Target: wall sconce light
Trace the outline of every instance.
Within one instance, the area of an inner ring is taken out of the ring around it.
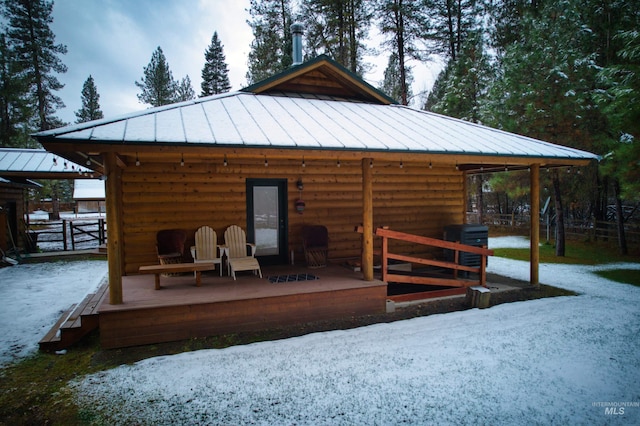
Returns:
[[[296,183],[297,187],[299,191],[299,198],[296,200],[295,205],[296,211],[300,214],[302,214],[306,207],[305,203],[302,198],[302,190],[304,189],[304,185],[302,180],[303,179],[299,178]]]

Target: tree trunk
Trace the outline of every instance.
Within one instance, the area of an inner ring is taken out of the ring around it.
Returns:
[[[52,214],[50,219],[55,220],[59,220],[60,218],[59,194],[59,186],[57,181],[53,181],[52,184]]]
[[[556,256],[565,257],[565,237],[564,218],[564,214],[560,189],[560,180],[557,171],[553,171],[553,179],[554,197],[556,216],[556,248],[555,252]]]
[[[614,193],[615,197],[616,211],[616,222],[618,238],[618,243],[619,253],[622,255],[627,255],[628,251],[624,227],[624,215],[622,207],[622,202],[620,196],[620,185],[618,179],[614,179],[613,184]]]

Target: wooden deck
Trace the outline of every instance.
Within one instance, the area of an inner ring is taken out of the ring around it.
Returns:
[[[249,272],[238,273],[237,280],[227,276],[220,277],[217,270],[202,274],[202,286],[196,286],[193,274],[176,277],[162,277],[162,289],[155,290],[154,277],[150,275],[135,275],[123,277],[123,305],[109,305],[107,296],[99,308],[100,336],[103,348],[113,348],[156,343],[237,332],[256,331],[285,325],[350,316],[385,312],[388,289],[383,281],[363,281],[362,274],[340,266],[330,265],[326,268],[316,269],[289,266],[279,267],[264,267],[262,279]],[[268,276],[292,274],[307,273],[316,275],[320,279],[314,280],[271,284]]]

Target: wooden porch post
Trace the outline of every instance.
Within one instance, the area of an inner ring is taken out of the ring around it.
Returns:
[[[115,153],[110,152],[103,155],[105,168],[105,175],[107,178],[105,187],[106,191],[107,244],[109,289],[109,304],[123,304],[122,285],[122,243],[121,238],[122,211],[121,207],[122,201],[122,171],[118,165],[118,160]]]
[[[540,164],[532,164],[530,167],[530,250],[530,284],[534,287],[539,288],[539,238],[540,232],[539,228],[540,222],[540,183],[539,178]]]
[[[366,281],[373,281],[373,185],[372,159],[368,158],[362,158],[362,171],[363,225],[362,250],[362,263],[363,279]]]

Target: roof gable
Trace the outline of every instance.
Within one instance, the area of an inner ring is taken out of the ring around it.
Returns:
[[[291,93],[306,94],[356,100],[364,102],[386,105],[391,104],[396,104],[397,102],[359,77],[325,55],[320,55],[314,59],[286,70],[272,77],[240,90],[257,94]]]

